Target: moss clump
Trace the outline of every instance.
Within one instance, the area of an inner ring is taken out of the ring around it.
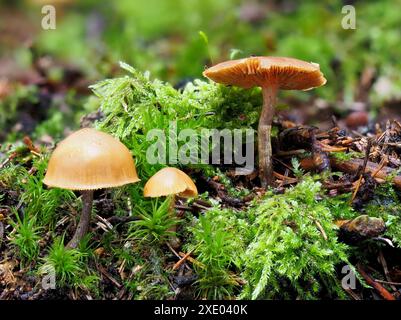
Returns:
[[[122,62],[121,66],[128,71],[129,75],[119,78],[105,80],[91,87],[99,99],[101,108],[106,118],[97,124],[99,128],[112,134],[120,139],[135,155],[138,172],[145,180],[162,167],[158,164],[149,164],[146,159],[146,151],[154,144],[156,139],[147,139],[147,135],[151,130],[158,129],[162,130],[167,138],[166,143],[166,159],[171,159],[169,153],[169,132],[179,133],[186,129],[194,130],[199,133],[200,139],[202,129],[247,129],[257,124],[258,118],[258,112],[261,104],[259,92],[255,90],[245,90],[237,88],[230,88],[198,80],[188,83],[183,90],[177,90],[167,83],[157,80],[151,81],[148,74],[143,74]],[[200,140],[181,141],[178,136],[177,147],[179,148],[185,144],[198,149],[197,145]],[[172,128],[172,122],[176,126],[176,130]],[[190,144],[196,142],[196,146]]]
[[[348,245],[339,242],[337,238],[337,228],[333,221],[342,211],[350,215],[355,214],[344,199],[322,197],[321,183],[311,177],[307,177],[295,187],[287,190],[285,194],[274,195],[270,192],[261,200],[255,200],[251,208],[241,211],[216,207],[206,212],[195,221],[194,227],[189,227],[189,234],[193,237],[187,251],[196,248],[194,254],[200,263],[193,265],[199,278],[196,284],[202,298],[227,298],[235,296],[245,299],[315,299],[324,297],[337,298],[345,298],[346,296],[337,277],[336,268],[349,263],[348,258],[350,254]]]
[[[347,245],[337,242],[336,227],[332,222],[333,218],[328,204],[324,201],[318,201],[317,197],[321,190],[321,184],[312,180],[312,178],[308,178],[295,187],[289,190],[283,195],[274,195],[268,194],[263,201],[254,207],[250,212],[256,218],[250,226],[253,234],[244,256],[244,269],[243,276],[247,282],[241,297],[254,299],[287,298],[313,299],[320,297],[323,290],[332,297],[345,297],[340,285],[336,278],[336,266],[340,264],[348,264]]]
[[[193,243],[188,250],[193,250],[199,263],[193,265],[198,278],[196,285],[199,297],[206,299],[230,299],[234,297],[235,293],[239,292],[241,280],[238,275],[240,272],[243,261],[246,243],[246,235],[244,231],[247,230],[248,223],[243,216],[244,212],[236,212],[230,209],[221,209],[216,207],[209,210],[199,217],[195,223],[194,227],[190,228],[190,233],[193,237]]]

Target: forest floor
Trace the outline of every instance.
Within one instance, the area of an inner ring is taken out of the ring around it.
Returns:
[[[329,81],[316,95],[280,95],[272,137],[275,186],[267,190],[261,189],[257,170],[250,172],[235,170],[234,165],[184,165],[180,166],[196,183],[200,197],[188,200],[176,197],[174,205],[176,215],[170,216],[171,199],[148,200],[142,197],[144,183],[164,165],[150,165],[144,160],[149,143],[143,138],[151,128],[166,128],[170,121],[177,121],[180,129],[218,128],[241,129],[256,128],[261,104],[260,89],[241,90],[195,79],[211,52],[222,52],[233,45],[223,35],[213,34],[214,46],[194,40],[192,28],[178,27],[189,34],[165,33],[164,24],[175,25],[162,19],[163,37],[151,34],[160,17],[143,21],[152,41],[144,41],[142,34],[129,50],[125,45],[135,37],[129,28],[122,33],[120,23],[127,20],[129,27],[137,8],[120,6],[118,22],[104,29],[101,8],[96,8],[90,19],[66,14],[64,28],[60,18],[58,41],[47,33],[38,44],[34,40],[39,31],[20,9],[13,7],[1,12],[0,47],[13,52],[0,58],[0,300],[89,299],[310,299],[401,300],[401,127],[399,85],[395,78],[397,47],[399,16],[393,11],[393,3],[370,4],[361,9],[361,26],[378,26],[373,33],[348,33],[346,43],[344,30],[332,29],[337,25],[338,15],[324,15],[325,6],[287,1],[275,8],[240,7],[240,22],[234,15],[220,31],[225,35],[237,32],[230,40],[243,47],[270,52],[280,47],[293,56],[316,56]],[[94,127],[118,137],[134,155],[141,182],[118,189],[96,191],[90,232],[78,249],[67,250],[65,245],[74,233],[82,204],[79,192],[48,188],[42,183],[49,157],[59,141],[81,127]],[[279,36],[288,33],[291,22],[298,29],[305,20],[319,27],[320,36],[305,39]],[[150,66],[151,75],[111,61],[116,57],[137,57],[135,67]],[[110,52],[101,45],[89,44],[83,29],[100,42],[102,32],[109,41]],[[269,30],[263,30],[263,20],[272,9],[285,12],[282,16],[269,16]],[[168,75],[173,84],[152,79]],[[354,103],[342,102],[351,91]],[[59,58],[65,51],[71,60]],[[232,22],[242,27],[229,29]],[[177,229],[174,235],[170,232],[172,224]]]
[[[330,123],[323,123],[324,130],[316,126],[296,125],[297,118],[307,107],[297,109],[295,113],[288,112],[280,113],[274,123],[277,133],[273,139],[274,151],[274,174],[276,187],[267,192],[260,187],[256,171],[244,175],[234,171],[233,167],[215,166],[211,173],[202,169],[186,168],[186,172],[196,181],[201,198],[188,202],[178,198],[175,204],[176,212],[182,223],[177,228],[179,243],[174,249],[166,237],[154,244],[153,239],[140,250],[132,249],[136,245],[130,237],[131,224],[147,216],[121,213],[121,203],[114,203],[115,195],[109,191],[95,192],[95,217],[91,226],[91,237],[81,250],[69,255],[63,248],[63,241],[72,235],[76,222],[74,218],[79,209],[79,204],[74,198],[79,195],[52,194],[38,181],[45,170],[40,159],[51,152],[55,142],[49,134],[32,141],[28,134],[46,115],[47,110],[62,88],[42,75],[35,99],[18,106],[15,124],[11,130],[25,132],[25,138],[12,144],[3,144],[0,183],[1,196],[0,201],[0,299],[118,299],[151,298],[192,299],[199,297],[231,298],[238,294],[246,282],[240,268],[232,261],[225,264],[224,271],[232,283],[227,286],[227,279],[223,280],[221,295],[208,295],[213,288],[212,280],[202,273],[205,261],[198,261],[198,255],[215,254],[212,247],[204,248],[205,253],[198,249],[206,239],[182,225],[194,223],[193,217],[199,217],[218,206],[219,211],[245,213],[265,198],[290,196],[296,186],[311,177],[320,183],[319,191],[313,195],[316,203],[332,198],[338,212],[332,214],[329,223],[333,225],[338,242],[346,244],[353,253],[348,256],[359,276],[356,287],[345,289],[349,299],[399,299],[401,292],[400,210],[399,193],[401,182],[399,171],[401,160],[401,124],[396,120],[386,120],[380,124],[370,120],[366,111],[351,112],[344,120],[333,116]],[[62,278],[62,286],[54,290],[44,290],[39,275],[45,264],[58,268],[56,276]],[[65,69],[62,85],[74,85],[82,82],[78,73]],[[91,126],[105,116],[95,111],[82,119],[81,126]],[[51,217],[40,214],[30,220],[25,219],[26,207],[30,210],[49,210]],[[322,221],[313,220],[320,237],[326,242],[328,237]],[[35,221],[40,216],[53,226],[45,230]],[[339,269],[333,270],[339,284],[345,273]],[[326,298],[327,288],[319,291],[315,298]],[[219,237],[220,230],[210,230],[210,237]],[[295,297],[294,288],[288,294],[281,297]],[[83,275],[77,271],[84,265],[87,272]],[[279,286],[287,286],[284,278]],[[130,257],[130,250],[138,251]],[[313,290],[306,284],[305,291]],[[3,92],[9,94],[3,84]],[[156,266],[162,270],[151,270]],[[292,221],[285,221],[290,227]]]

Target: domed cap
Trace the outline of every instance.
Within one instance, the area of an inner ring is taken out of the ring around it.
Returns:
[[[250,57],[242,59],[226,61],[216,65],[204,71],[203,75],[218,83],[229,85],[233,85],[244,88],[249,88],[257,86],[261,87],[265,87],[275,83],[279,89],[290,90],[307,90],[324,85],[326,81],[320,69],[318,64],[306,62],[298,59],[282,57]]]
[[[115,187],[139,181],[132,156],[129,150],[119,141],[110,135],[90,128],[85,128],[74,133],[61,142],[54,151],[50,159],[47,172],[43,182],[50,187],[55,187],[73,190],[91,190]]]
[[[158,197],[178,194],[179,196],[187,198],[197,196],[198,194],[196,186],[189,176],[182,171],[176,168],[170,167],[166,167],[159,171],[149,179],[145,185],[144,190],[144,197]]]

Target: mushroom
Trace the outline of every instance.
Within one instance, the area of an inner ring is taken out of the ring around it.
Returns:
[[[192,180],[187,174],[180,170],[176,168],[172,167],[167,167],[162,169],[155,174],[149,179],[145,185],[144,190],[144,197],[159,197],[173,195],[178,195],[185,198],[196,197],[198,194],[196,186]]]
[[[273,184],[272,153],[270,137],[271,133],[271,126],[276,104],[277,91],[280,89],[287,90],[309,90],[324,85],[326,80],[321,72],[318,64],[306,62],[298,59],[282,57],[251,57],[243,59],[227,61],[216,65],[204,71],[202,75],[218,83],[229,85],[233,85],[244,88],[251,88],[257,86],[262,87],[263,101],[263,105],[258,127],[259,175],[263,188]]]
[[[139,180],[131,153],[122,143],[110,135],[90,128],[86,128],[73,133],[60,143],[54,151],[49,161],[47,172],[43,181],[47,186],[61,188],[71,190],[79,190],[82,194],[83,208],[79,223],[74,234],[67,247],[72,248],[76,248],[81,240],[88,231],[92,208],[94,190],[117,187],[132,183],[138,182]]]
[[[172,196],[169,212],[171,216],[173,213],[176,195],[185,198],[197,197],[198,193],[197,188],[193,181],[187,174],[180,170],[176,168],[172,167],[167,167],[162,169],[155,174],[149,179],[145,185],[144,190],[144,197],[153,197]],[[173,247],[177,247],[179,242],[178,238],[170,239],[170,243]],[[173,227],[171,231],[175,231],[175,227]]]

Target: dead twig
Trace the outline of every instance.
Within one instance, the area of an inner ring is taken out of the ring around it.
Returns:
[[[352,196],[350,200],[350,205],[354,201],[357,194],[361,185],[362,180],[364,172],[365,172],[366,168],[369,158],[370,152],[372,145],[372,140],[368,138],[368,142],[363,163],[361,166],[359,166],[356,176],[360,175],[358,180],[354,191]]]
[[[180,210],[192,212],[194,211],[194,209],[188,206],[182,205],[175,205],[174,208]]]
[[[194,258],[193,258],[190,256],[188,256],[187,259],[189,261],[193,264],[198,266],[203,269],[205,268],[205,265]],[[185,253],[181,252],[178,254],[182,257],[186,256],[185,255]]]
[[[181,260],[182,256],[173,249],[175,248],[171,248],[173,247],[167,242],[166,243],[167,246],[173,254],[179,259]],[[186,263],[185,265],[189,271],[190,270],[191,270],[189,266]],[[185,262],[184,260],[183,264]],[[188,257],[187,259],[189,260]]]
[[[377,279],[373,279],[377,282],[390,285],[395,286],[401,286],[401,283],[397,282],[387,281]]]
[[[355,189],[349,202],[349,204],[352,204],[355,199],[359,189],[360,188],[363,177],[363,175],[361,174],[356,183]]]
[[[318,143],[318,144],[323,152],[342,152],[348,150],[348,148],[346,147],[337,147],[328,145],[321,142]]]
[[[394,292],[395,291],[397,290],[395,286],[391,284],[392,280],[390,276],[389,271],[387,265],[387,263],[385,259],[382,251],[380,249],[379,256],[379,260],[382,265],[383,269],[387,282],[388,285],[389,283],[391,288]]]
[[[386,300],[396,300],[394,296],[386,289],[379,283],[374,280],[374,279],[370,277],[362,267],[361,265],[358,265],[357,268],[362,277],[364,278],[367,283],[375,289],[376,289],[379,294]]]
[[[364,172],[371,174],[375,173],[375,177],[380,179],[385,180],[390,176],[394,176],[392,182],[397,188],[401,189],[401,175],[395,175],[396,170],[390,167],[384,166],[378,171],[379,165],[370,161],[367,161]],[[331,163],[333,167],[340,171],[352,174],[356,172],[363,162],[363,159],[354,159],[346,161],[339,161],[332,158]]]
[[[314,219],[313,220],[314,222],[318,228],[322,235],[325,241],[329,240],[328,239],[327,235],[324,230],[324,229],[318,220]]]
[[[137,217],[129,216],[119,217],[121,216],[113,216],[107,219],[107,221],[111,224],[113,225],[116,224],[126,223],[134,221],[141,220]]]
[[[0,169],[2,169],[10,162],[15,158],[16,158],[18,154],[17,152],[12,152],[14,153],[11,153],[9,157],[3,161],[0,165]]]
[[[173,266],[173,270],[177,270],[189,257],[201,244],[201,243],[199,244],[194,248],[186,254]]]
[[[298,179],[296,178],[292,178],[287,176],[281,175],[281,174],[274,171],[273,174],[275,177],[283,181],[283,184],[292,184],[298,182]]]
[[[331,169],[330,165],[330,161],[327,153],[322,146],[321,142],[317,141],[316,134],[316,129],[312,128],[310,130],[311,144],[311,148],[313,161],[315,165],[319,172],[328,171],[332,170]]]
[[[362,300],[361,297],[354,292],[352,292],[354,291],[348,288],[344,288],[345,291],[355,300]]]
[[[387,156],[385,155],[381,160],[379,164],[377,169],[372,173],[372,178],[376,178],[375,177],[380,170],[388,163]]]
[[[121,289],[122,285],[107,272],[102,266],[98,265],[97,267],[100,272],[115,285],[116,285],[118,289]]]
[[[304,149],[296,149],[298,150],[282,151],[278,151],[276,154],[277,157],[292,157],[292,156],[305,154],[307,151]]]
[[[218,182],[213,180],[214,179],[207,178],[206,181],[210,187],[211,187],[216,191],[219,198],[228,204],[233,207],[241,207],[245,204],[244,203],[241,199],[233,198],[227,195],[227,193],[224,185]]]

